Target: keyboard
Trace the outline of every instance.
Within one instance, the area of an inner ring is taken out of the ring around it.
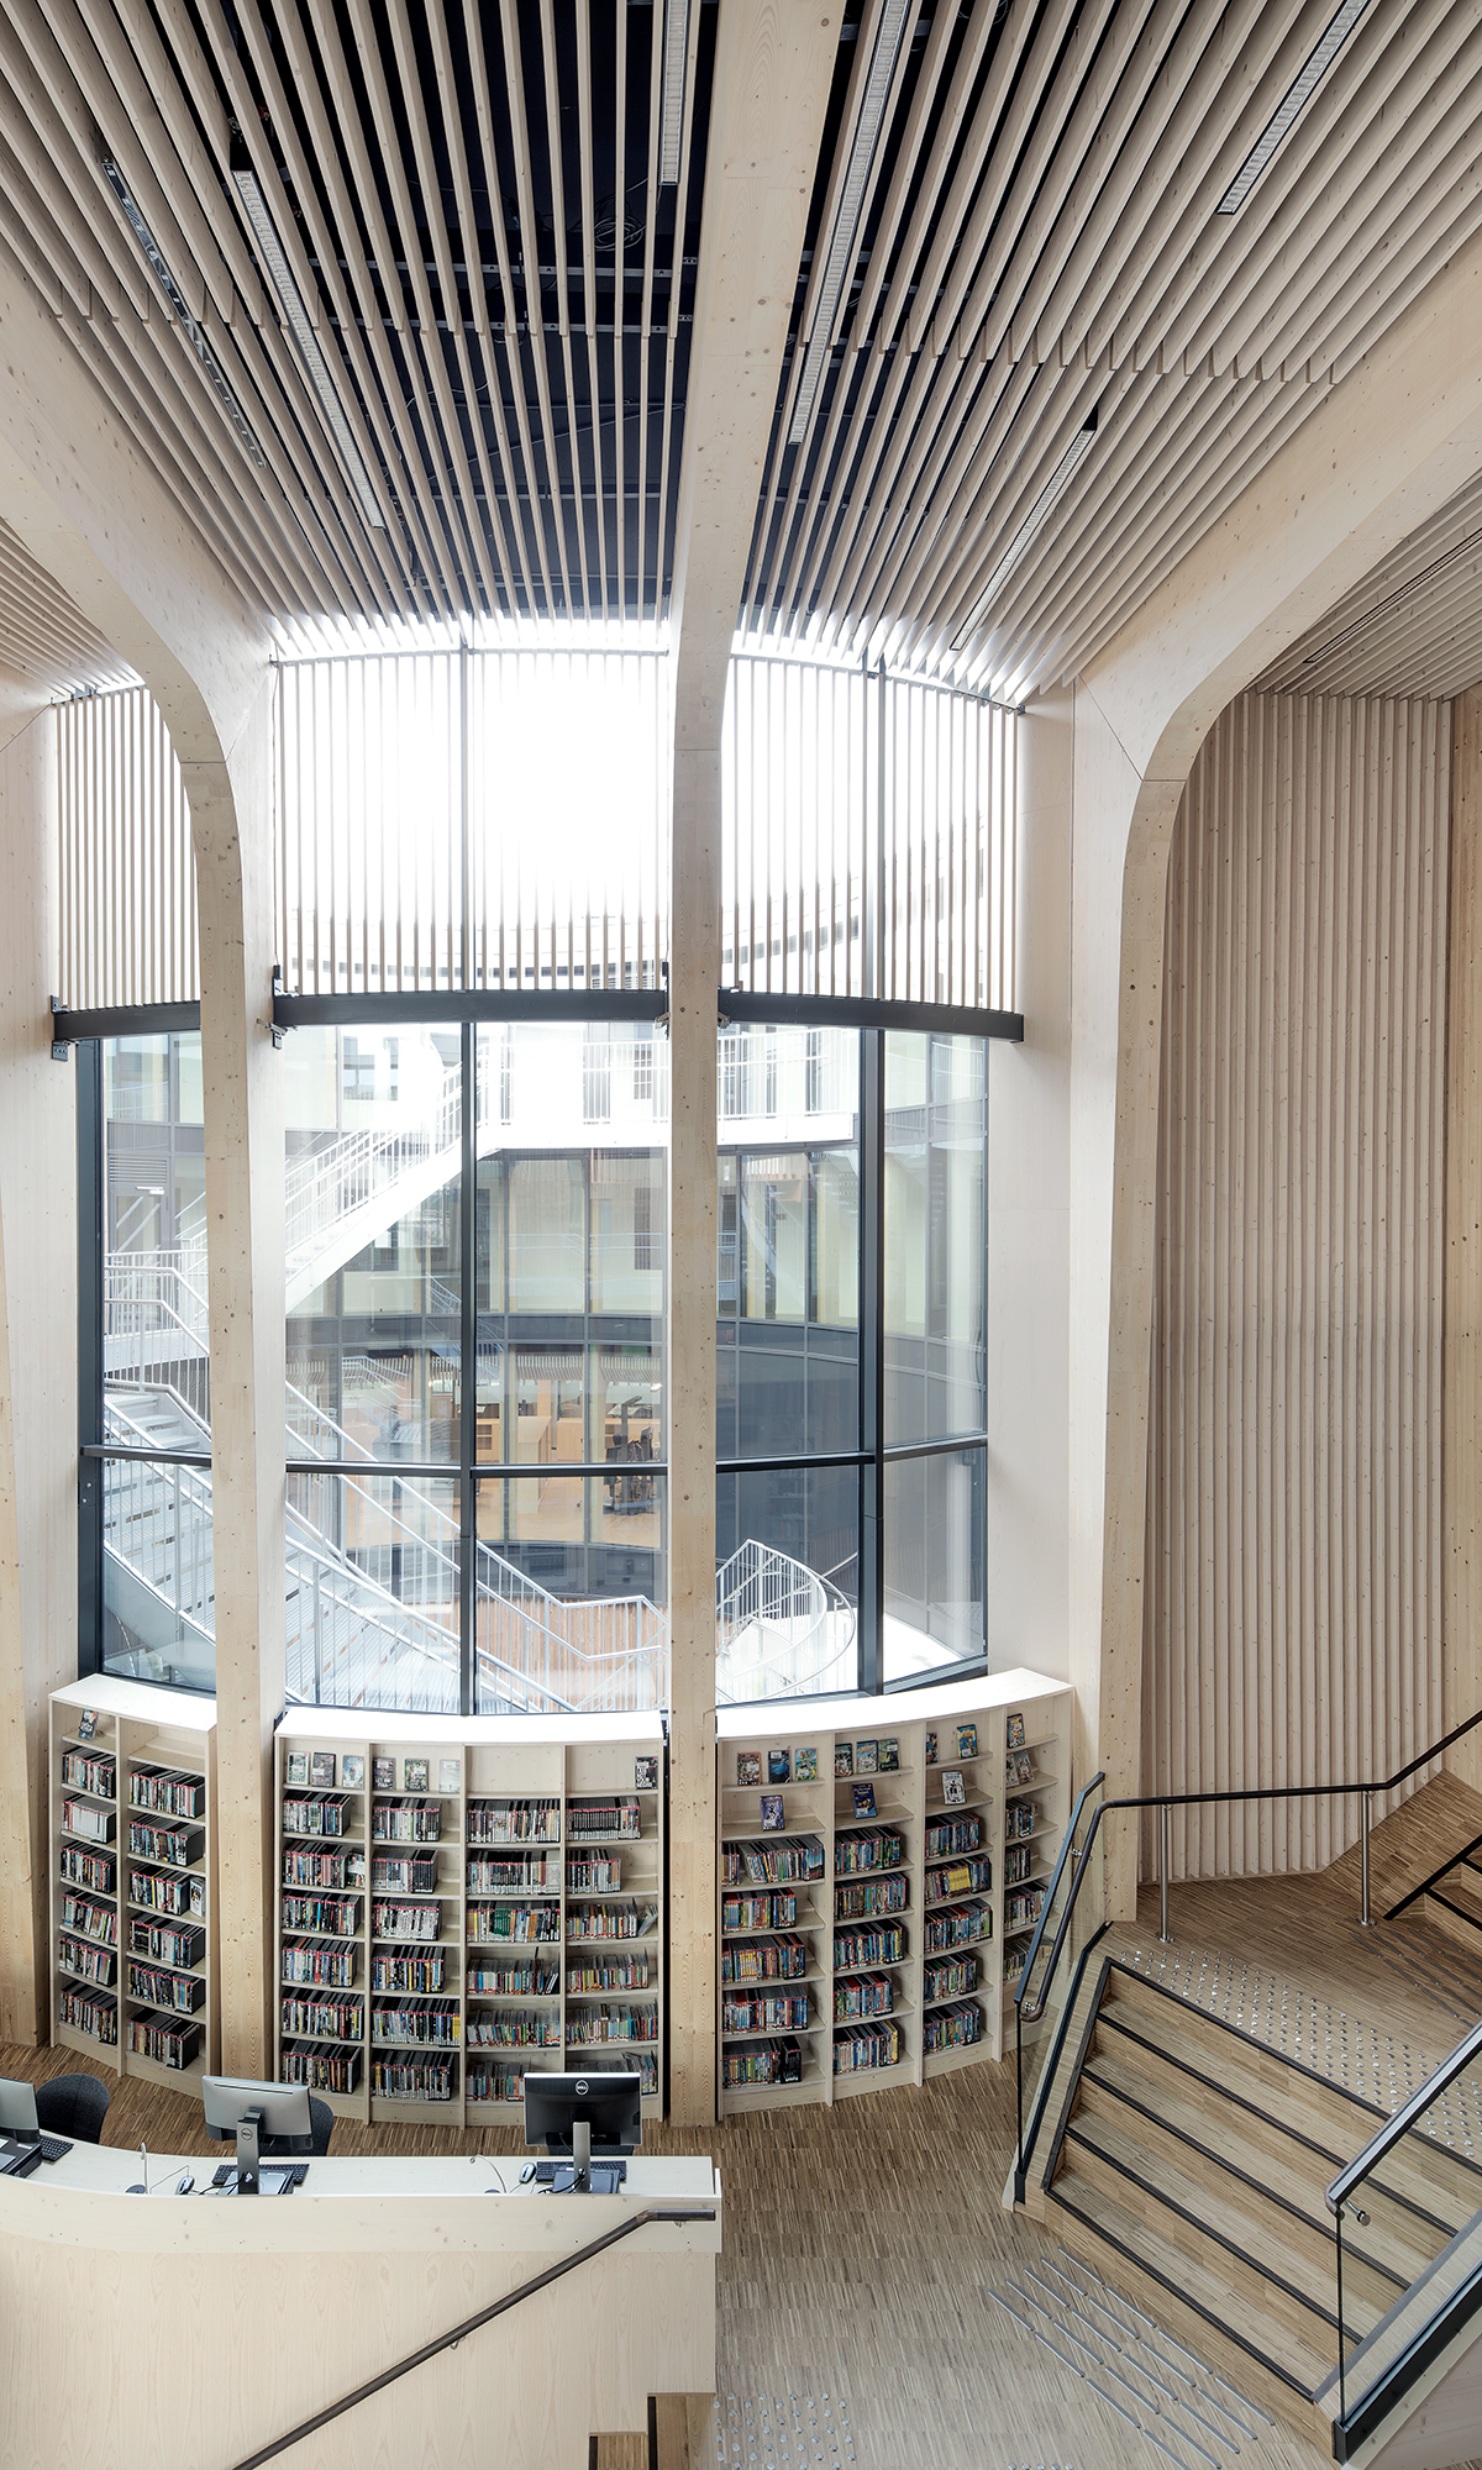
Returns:
[[[54,2163],[59,2161],[72,2150],[72,2145],[67,2141],[42,2133],[39,2139],[41,2156],[44,2161]]]

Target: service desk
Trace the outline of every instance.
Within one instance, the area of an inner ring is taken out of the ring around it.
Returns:
[[[138,2152],[82,2145],[22,2181],[0,2176],[0,2458],[5,2470],[230,2470],[278,2435],[625,2220],[657,2207],[686,2219],[646,2225],[282,2456],[287,2470],[585,2470],[592,2433],[643,2429],[649,2393],[708,2393],[714,2386],[716,2261],[721,2243],[720,2183],[707,2159],[633,2159],[620,2196],[557,2196],[520,2183],[518,2155],[316,2160],[293,2195],[252,2199],[174,2190],[188,2172],[203,2191],[228,2144],[210,2158],[149,2155],[149,2197],[124,2192],[141,2177]]]

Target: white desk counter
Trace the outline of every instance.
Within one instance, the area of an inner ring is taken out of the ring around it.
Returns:
[[[249,2198],[173,2191],[188,2172],[202,2191],[229,2145],[210,2157],[149,2155],[149,2198],[123,2192],[141,2176],[137,2151],[81,2145],[23,2181],[0,2177],[0,2458],[5,2470],[231,2470],[258,2448],[569,2254],[650,2208],[684,2213],[684,2220],[646,2225],[282,2456],[286,2470],[490,2470],[585,2470],[591,2433],[642,2429],[650,2392],[702,2394],[714,2390],[715,2270],[721,2239],[720,2185],[708,2160],[633,2158],[624,2192],[614,2197],[559,2196],[519,2182],[519,2156],[320,2159],[291,2196]]]

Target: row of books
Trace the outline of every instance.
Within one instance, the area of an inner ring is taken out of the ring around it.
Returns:
[[[559,1844],[561,1836],[561,1811],[558,1799],[473,1800],[468,1804],[467,1839],[470,1846],[522,1843]]]
[[[373,2095],[391,2099],[447,2103],[457,2097],[457,2058],[399,2054],[374,2057],[371,2071],[371,2088]]]
[[[934,1818],[926,1824],[924,1846],[926,1859],[977,1851],[982,1845],[982,1820],[975,1814],[957,1814],[947,1817]]]
[[[836,1933],[833,1940],[833,1962],[835,1970],[903,1961],[907,1955],[908,1939],[905,1927],[897,1921],[880,1926]]]
[[[470,2102],[518,2104],[523,2100],[524,2068],[519,2064],[500,2066],[469,2059],[467,2071],[467,2097]],[[643,2093],[648,2096],[656,2095],[658,2088],[657,2061],[654,2053],[636,2048],[631,2054],[625,2051],[617,2061],[594,2060],[587,2062],[588,2072],[595,2072],[612,2063],[630,2073],[636,2069],[641,2076]]]
[[[201,1871],[179,1872],[133,1868],[129,1875],[129,1899],[131,1903],[173,1917],[204,1917],[206,1910],[206,1879]]]
[[[281,2029],[285,2036],[308,2036],[318,2040],[363,2041],[365,2036],[365,2010],[363,1996],[329,1995],[315,1996],[291,1995],[282,1997],[280,2008]]]
[[[411,1854],[378,1854],[373,1856],[371,1867],[371,1883],[374,1890],[386,1892],[428,1894],[437,1890],[439,1878],[438,1854],[415,1853]]]
[[[283,1984],[336,1988],[352,1988],[357,1980],[358,1950],[354,1947],[344,1948],[314,1940],[289,1940],[282,1945],[280,1960],[280,1978]]]
[[[833,2016],[835,2023],[889,2015],[893,2011],[895,2000],[895,1984],[892,1976],[883,1972],[860,1975],[847,1975],[835,1979],[833,1987]]]
[[[467,2021],[467,2039],[469,2047],[526,2047],[559,2048],[562,2042],[560,2014],[551,2010],[508,2009],[471,2009]]]
[[[302,2086],[321,2095],[353,2096],[359,2088],[363,2056],[359,2048],[340,2049],[285,2045],[281,2051],[280,2066],[281,2078],[285,2083]]]
[[[775,1839],[731,1843],[722,1848],[722,1885],[737,1886],[742,1884],[779,1885],[822,1878],[825,1872],[824,1848],[820,1840],[807,1837],[779,1837]]]
[[[925,1922],[924,1949],[927,1954],[945,1953],[957,1947],[986,1941],[993,1936],[993,1918],[991,1906],[971,1903],[947,1905],[928,1915]]]
[[[285,1894],[282,1899],[281,1912],[283,1926],[289,1930],[341,1937],[358,1936],[361,1924],[361,1898],[354,1895],[313,1895]]]
[[[905,1844],[903,1836],[892,1828],[841,1832],[835,1839],[834,1868],[836,1877],[847,1877],[866,1872],[892,1870],[905,1860]]]
[[[327,1839],[342,1839],[348,1834],[351,1822],[351,1802],[348,1796],[340,1794],[309,1796],[285,1796],[282,1805],[282,1828],[286,1835],[303,1835]]]
[[[436,1942],[442,1935],[442,1909],[439,1900],[428,1902],[372,1902],[372,1935],[379,1939],[403,1939],[415,1942]]]
[[[61,1920],[64,1928],[103,1945],[116,1946],[118,1942],[118,1916],[115,1906],[95,1902],[85,1896],[69,1891],[62,1898]]]
[[[59,1875],[64,1883],[81,1887],[93,1893],[111,1896],[116,1892],[117,1861],[111,1853],[90,1851],[78,1845],[62,1843],[59,1856]]]
[[[895,1871],[876,1878],[838,1885],[835,1889],[835,1920],[875,1917],[903,1911],[909,1907],[909,1878],[907,1872]]]
[[[735,2045],[722,2049],[721,2080],[723,2089],[734,2090],[798,2084],[803,2079],[804,2059],[802,2045],[796,2040],[782,2038],[748,2045]]]
[[[158,1766],[137,1764],[129,1769],[129,1800],[131,1807],[185,1820],[202,1819],[206,1814],[206,1784],[203,1776]]]
[[[568,1858],[566,1876],[567,1892],[616,1892],[622,1888],[621,1857],[617,1855],[587,1855],[577,1859]]]
[[[851,2025],[835,2033],[833,2049],[833,2072],[837,2076],[887,2068],[899,2063],[904,2054],[904,2034],[898,2021],[885,2019],[866,2024]]]
[[[932,2012],[923,2021],[922,2051],[928,2055],[941,2049],[970,2046],[984,2038],[985,2021],[982,2009],[977,2003],[970,2001],[960,2005],[945,2006]]]
[[[342,1890],[348,1887],[364,1887],[366,1880],[365,1856],[363,1851],[320,1851],[304,1843],[284,1846],[281,1883],[286,1887],[313,1887],[331,1890]]]
[[[128,1967],[128,1995],[146,2005],[185,2014],[197,2012],[206,2003],[207,1985],[203,1978],[188,1972],[175,1972],[163,1966],[131,1960]]]
[[[616,1956],[597,1963],[588,1963],[570,1968],[567,1977],[568,1992],[578,1994],[628,1990],[646,1990],[653,1986],[646,1956]]]
[[[61,1969],[75,1978],[104,1987],[111,1987],[117,1979],[118,1957],[111,1948],[59,1931],[57,1943],[57,1960]]]
[[[131,1818],[128,1833],[128,1848],[131,1854],[141,1859],[177,1869],[186,1869],[203,1859],[205,1837],[201,1830],[180,1825],[156,1825],[148,1820]]]
[[[375,1949],[372,1958],[371,1984],[373,1991],[433,1994],[444,1988],[446,1966],[444,1950],[388,1947]]]
[[[470,1959],[466,1976],[469,1995],[512,1997],[527,1996],[558,1996],[560,1988],[560,1975],[557,1965],[537,1959],[517,1964],[499,1963],[481,1959]]]
[[[182,2070],[193,2064],[201,2049],[202,2029],[199,2024],[179,2022],[170,2015],[143,2013],[129,2021],[127,2045],[131,2052],[169,2069]]]
[[[583,2010],[567,2017],[566,2042],[569,2047],[585,2047],[616,2043],[657,2043],[659,2036],[658,2011],[656,2006],[604,2008]]]
[[[470,1895],[538,1891],[560,1893],[561,1877],[559,1856],[527,1855],[521,1856],[492,1857],[482,1856],[469,1858],[466,1865],[467,1888]]]
[[[155,1922],[142,1915],[133,1915],[129,1925],[129,1950],[132,1955],[143,1956],[179,1969],[189,1969],[204,1961],[207,1943],[206,1930],[190,1922],[178,1927],[168,1922]]]
[[[974,1955],[962,1955],[927,1963],[923,1971],[923,1998],[927,2003],[960,1997],[978,1987],[979,1963]]]
[[[803,1977],[809,1969],[809,1951],[805,1940],[794,1936],[727,1944],[722,1948],[721,1977],[723,1985]]]
[[[961,1861],[928,1867],[925,1874],[925,1894],[928,1904],[968,1894],[987,1892],[992,1887],[992,1863],[988,1855],[979,1855]]]
[[[750,1995],[729,1994],[722,1999],[722,2032],[729,2034],[806,2030],[812,2019],[811,1999],[806,1991],[775,1991]]]
[[[786,1930],[798,1920],[798,1899],[794,1892],[724,1896],[722,1900],[722,1931]]]
[[[373,1803],[371,1832],[373,1842],[435,1843],[440,1840],[443,1814],[440,1800],[418,1800]]]
[[[61,1983],[57,1993],[57,2013],[60,2021],[73,2030],[104,2045],[115,2046],[118,2040],[118,2013],[115,1999],[103,1996],[98,1990]]]
[[[656,1904],[631,1899],[622,1905],[576,1906],[567,1910],[565,1936],[570,1943],[599,1939],[622,1940],[648,1937],[657,1933],[660,1915]]]
[[[1007,1896],[1005,1902],[1005,1926],[1009,1928],[1023,1927],[1038,1922],[1043,1908],[1044,1888],[1042,1884],[1023,1888]]]
[[[1036,1848],[1032,1841],[1005,1846],[1004,1867],[1005,1885],[1010,1886],[1026,1883],[1032,1877],[1036,1855]]]
[[[99,1843],[113,1843],[116,1833],[116,1813],[114,1809],[91,1801],[78,1801],[69,1797],[63,1799],[61,1810],[61,1826],[65,1832]]]
[[[64,1787],[109,1800],[116,1798],[117,1780],[116,1761],[113,1756],[80,1748],[64,1750],[60,1762],[60,1778]]]
[[[469,1905],[467,1915],[467,1938],[470,1946],[502,1942],[552,1942],[560,1939],[560,1907],[554,1903],[525,1904],[492,1903]]]
[[[567,1840],[576,1843],[605,1839],[638,1840],[642,1834],[641,1805],[637,1798],[625,1794],[581,1799],[567,1803]]]
[[[461,2043],[461,2012],[456,2001],[410,1998],[391,2005],[372,2003],[372,2044],[454,2047]]]
[[[1005,1841],[1016,1841],[1032,1836],[1042,1816],[1036,1804],[1032,1800],[1011,1798],[1005,1804],[1004,1825]]]

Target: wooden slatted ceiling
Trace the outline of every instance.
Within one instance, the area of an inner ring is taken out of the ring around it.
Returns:
[[[345,623],[664,614],[669,586],[715,27],[714,0],[689,1],[678,184],[660,183],[665,7],[637,0],[16,0],[0,14],[0,235],[192,522],[291,650],[344,640]],[[1370,0],[1331,71],[1240,214],[1214,208],[1333,14],[1326,0],[848,0],[747,582],[747,626],[941,667],[1018,692],[1076,672],[1481,220],[1482,9],[1476,0]],[[271,290],[232,170],[234,144],[260,184],[339,405],[327,414]],[[260,449],[259,468],[144,257],[99,159],[110,151]],[[1062,498],[982,609],[976,605],[1093,412],[1100,424]],[[341,417],[387,521],[371,524],[333,427]],[[856,157],[855,138],[877,113],[879,146]]]
[[[127,680],[132,674],[8,527],[0,523],[0,674],[43,700],[77,687],[113,685]]]
[[[750,564],[748,621],[759,629],[808,629],[830,644],[921,657],[957,643],[961,672],[1019,691],[1075,673],[1151,589],[1455,247],[1482,223],[1482,20],[1476,6],[1373,0],[1294,131],[1238,215],[1215,213],[1222,195],[1335,12],[1331,0],[1007,0],[1007,5],[931,10],[922,0],[886,142],[890,167],[863,222],[831,363],[800,446],[787,444],[810,332],[804,287]],[[1063,499],[979,619],[974,605],[1094,410],[1100,427]],[[868,0],[834,142],[845,149],[883,0]],[[815,197],[814,262],[828,253],[836,166],[824,163]]]
[[[1472,483],[1382,562],[1260,681],[1268,689],[1304,693],[1455,697],[1482,679],[1482,480]]]

